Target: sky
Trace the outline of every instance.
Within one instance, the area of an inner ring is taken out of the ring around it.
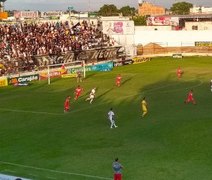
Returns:
[[[105,4],[113,4],[118,8],[129,5],[131,7],[135,7],[137,10],[139,0],[88,0],[7,0],[5,3],[5,9],[8,10],[37,10],[41,11],[60,10],[66,10],[69,8],[67,7],[72,7],[77,11],[93,11],[98,10]],[[179,2],[181,1],[178,0],[145,0],[148,2],[165,7],[166,8],[170,8],[174,3]],[[212,7],[212,0],[182,0],[193,4],[198,6],[200,5],[206,7]],[[141,0],[139,1],[142,2]]]

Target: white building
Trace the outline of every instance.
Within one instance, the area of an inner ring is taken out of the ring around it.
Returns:
[[[125,47],[126,54],[129,55],[133,55],[135,54],[134,39],[135,29],[134,25],[134,21],[130,20],[129,17],[115,16],[111,16],[113,17],[101,17],[100,19],[102,23],[102,29],[103,33],[108,35],[115,40],[114,44],[116,44],[116,43]]]
[[[190,14],[212,14],[212,7],[207,7],[199,6],[195,6],[191,8],[190,9]]]
[[[185,22],[185,29],[190,31],[191,30],[212,30],[212,21],[208,21],[206,22]]]

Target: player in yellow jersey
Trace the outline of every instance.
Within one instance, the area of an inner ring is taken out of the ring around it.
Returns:
[[[142,117],[144,117],[147,113],[148,112],[147,107],[147,103],[145,99],[145,97],[144,97],[141,103],[141,107],[143,114],[142,112]]]

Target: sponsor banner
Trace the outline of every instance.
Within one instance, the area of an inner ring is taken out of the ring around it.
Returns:
[[[46,17],[59,17],[63,14],[62,13],[61,11],[48,11],[46,12],[41,12],[41,17],[45,18]]]
[[[94,65],[86,66],[85,69],[86,72],[91,71],[111,71],[113,68],[113,62],[105,62],[107,63],[103,63]],[[83,67],[74,67],[72,68],[67,68],[67,74],[75,74],[79,71],[83,72]]]
[[[122,60],[113,60],[113,63],[114,67],[121,66],[123,66]]]
[[[0,19],[7,19],[8,17],[8,13],[6,12],[0,12]]]
[[[35,74],[33,75],[22,76],[16,77],[8,78],[8,84],[14,84],[12,85],[17,84],[23,84],[27,82],[35,81],[39,80],[39,74]]]
[[[148,57],[135,57],[131,60],[133,60],[133,64],[137,64],[146,62],[152,60]]]
[[[64,74],[60,77],[65,78],[76,78],[77,76],[77,74],[75,73],[73,74]]]
[[[63,78],[72,78],[77,76],[77,72],[79,71],[83,72],[83,67],[79,66],[77,67],[69,67],[71,68],[67,67],[66,70],[65,74],[64,72],[63,74],[61,70],[51,70],[50,74],[50,78],[62,77]],[[113,62],[105,62],[107,63],[103,63],[94,65],[87,66],[85,67],[85,71],[111,71],[113,68]],[[39,73],[40,80],[44,80],[48,79],[48,72],[46,71]]]
[[[97,62],[109,60],[116,59],[119,53],[119,49],[122,47],[111,47],[109,48],[93,49],[91,50],[83,51],[69,52],[65,54],[57,55],[39,56],[34,56],[35,61],[34,63],[41,67],[44,66],[55,64],[59,64],[73,62],[77,60],[83,60],[87,63]]]
[[[7,77],[0,77],[0,87],[8,86],[8,82]]]
[[[67,72],[66,68],[62,68],[60,69],[61,75],[66,74],[67,74]]]
[[[147,26],[179,26],[179,17],[162,16],[157,16],[155,17],[148,17],[147,20]]]
[[[102,21],[103,31],[103,33],[112,35],[116,35],[120,34],[125,35],[134,35],[134,21],[124,20],[126,21],[115,21],[105,20],[107,21]]]
[[[74,56],[75,58],[74,52],[68,52],[67,54],[53,55],[36,56],[34,56],[34,63],[41,67],[44,67],[50,65],[56,64],[60,64],[72,62],[75,60]]]
[[[78,71],[83,72],[83,67],[70,67],[72,68],[67,68],[67,74],[77,74],[77,72],[80,72]],[[89,66],[86,66],[85,71],[90,71],[87,67]]]
[[[133,60],[131,59],[118,59],[120,60],[115,60],[113,61],[114,67],[119,66],[128,65],[133,64]]]
[[[78,61],[84,60],[86,63],[87,64],[95,62],[108,61],[115,59],[117,59],[120,53],[119,51],[124,48],[118,46],[117,47],[113,47],[97,49],[93,49],[84,51],[79,51],[73,52],[71,51],[65,54],[55,55],[35,56],[34,56],[30,59],[34,62],[31,64],[35,64],[37,67],[46,68],[47,68],[48,65],[59,64],[68,63],[73,62],[77,60]],[[23,62],[24,61],[20,61],[17,59],[11,58],[10,62],[8,59],[4,59],[4,63],[5,65],[9,64],[12,66],[17,67],[21,69],[24,69],[25,65]]]
[[[30,85],[26,82],[22,83],[20,83],[12,84],[17,87],[18,86],[26,86]]]
[[[195,42],[195,46],[202,47],[212,47],[212,41],[197,41],[199,42]]]
[[[118,55],[118,50],[121,48],[119,47],[109,47],[111,48],[106,48],[96,49],[92,50],[82,51],[77,55],[77,59],[80,60],[85,60],[87,64],[88,63],[97,62],[109,60],[116,59]]]
[[[133,64],[133,60],[131,59],[125,59],[127,60],[123,60],[122,63],[124,65],[128,65]]]
[[[86,69],[88,71],[111,71],[113,68],[113,62],[111,62],[113,61],[109,62],[98,64],[91,66],[87,66]]]
[[[180,53],[176,54],[172,54],[172,57],[175,58],[179,59],[180,57],[180,59],[183,58],[183,55]]]
[[[51,70],[49,74],[50,76],[50,78],[56,78],[61,77],[62,74],[60,70]],[[45,71],[43,72],[42,72],[39,74],[40,78],[40,80],[44,80],[48,79],[48,73],[49,72]]]
[[[16,11],[14,12],[14,16],[16,19],[25,18],[30,18],[28,19],[38,18],[39,16],[38,11]]]
[[[105,62],[107,63],[98,64],[91,66],[91,71],[111,71],[113,68],[113,62]]]

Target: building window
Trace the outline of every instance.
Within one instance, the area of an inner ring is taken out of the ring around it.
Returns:
[[[192,28],[192,30],[198,30],[198,26],[193,25]]]

